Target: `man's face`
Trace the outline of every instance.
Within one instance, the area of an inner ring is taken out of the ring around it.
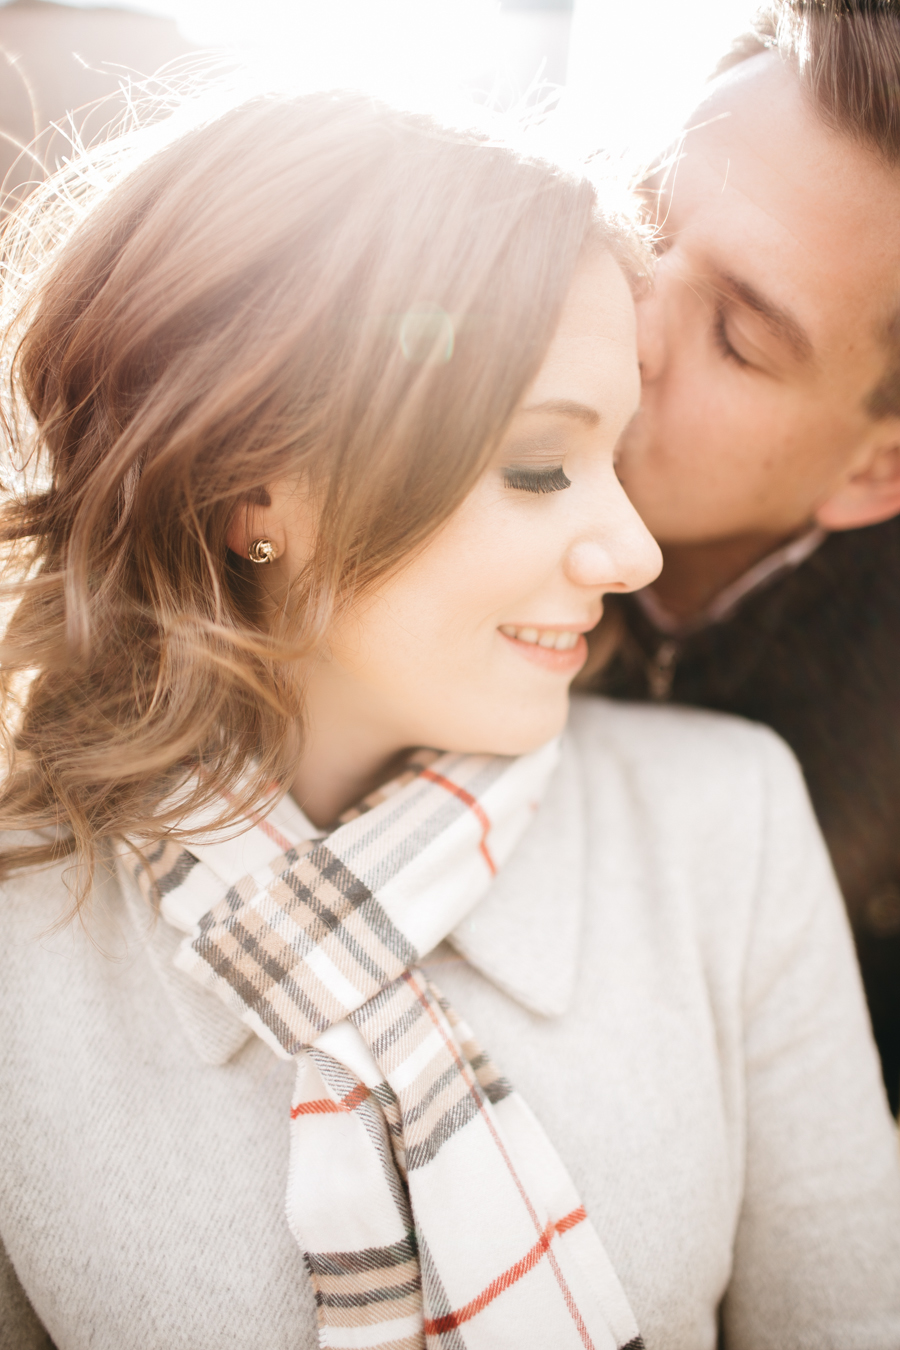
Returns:
[[[874,439],[885,432],[866,412],[865,401],[886,370],[883,328],[900,303],[900,172],[887,168],[867,149],[825,127],[805,103],[798,81],[774,55],[764,54],[744,63],[725,76],[695,116],[683,156],[668,176],[660,208],[663,242],[654,292],[639,303],[639,343],[644,383],[641,412],[626,435],[619,462],[622,481],[646,523],[662,544],[693,543],[743,536],[785,538],[815,518],[816,512],[870,455]]]

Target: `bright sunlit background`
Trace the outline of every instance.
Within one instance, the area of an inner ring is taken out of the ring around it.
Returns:
[[[538,84],[565,88],[562,106],[582,139],[615,151],[627,147],[644,156],[664,145],[698,96],[704,81],[733,36],[746,27],[757,0],[524,0],[107,0],[112,6],[175,19],[183,39],[200,48],[228,48],[264,68],[268,78],[295,87],[361,87],[419,106],[439,103],[444,94],[464,88],[508,108]],[[91,8],[81,0],[61,0],[73,8]]]
[[[702,93],[704,83],[734,38],[747,29],[760,0],[609,0],[576,0],[569,53],[567,81],[571,98],[581,118],[601,131],[604,142],[610,149],[632,148],[642,157],[656,152],[670,140]]]

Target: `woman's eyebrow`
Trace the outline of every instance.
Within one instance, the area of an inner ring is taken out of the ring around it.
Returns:
[[[589,426],[596,426],[600,421],[600,415],[598,411],[586,405],[570,400],[550,400],[521,409],[521,413],[549,413],[569,417],[582,422]]]

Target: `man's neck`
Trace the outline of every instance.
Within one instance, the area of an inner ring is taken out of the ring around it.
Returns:
[[[664,564],[662,573],[652,587],[654,595],[665,609],[675,617],[686,622],[700,615],[722,590],[740,577],[759,561],[788,541],[784,536],[754,534],[721,540],[693,543],[661,544]]]

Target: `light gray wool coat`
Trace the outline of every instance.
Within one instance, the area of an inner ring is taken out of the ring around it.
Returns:
[[[559,769],[529,832],[482,902],[428,964],[429,972],[535,1111],[571,1174],[629,1296],[649,1350],[715,1350],[719,1329],[726,1350],[897,1350],[900,1345],[900,1167],[840,897],[795,763],[772,733],[727,717],[591,702],[575,704]],[[0,1346],[5,1350],[170,1350],[312,1350],[317,1345],[313,1299],[301,1256],[284,1218],[292,1069],[246,1031],[229,1010],[170,966],[180,935],[140,913],[134,894],[112,874],[98,885],[88,925],[48,932],[67,901],[64,866],[15,879],[0,894],[3,973],[0,983]]]

